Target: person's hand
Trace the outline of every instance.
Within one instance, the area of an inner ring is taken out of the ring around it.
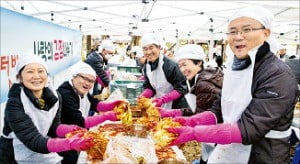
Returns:
[[[141,76],[137,79],[141,81],[145,80],[145,77],[144,76]]]
[[[163,99],[161,98],[157,98],[152,101],[155,105],[157,107],[161,107],[164,103]]]
[[[72,137],[67,139],[59,138],[52,138],[48,139],[47,143],[47,147],[49,152],[60,152],[72,150],[80,151],[85,150],[89,148],[94,145],[93,139],[91,138],[83,138],[83,135],[81,134],[77,134]]]
[[[190,117],[182,117],[181,116],[173,118],[173,121],[178,122],[182,125],[185,126],[189,126],[193,127],[192,124],[193,126],[192,122],[192,118]]]
[[[97,105],[97,111],[100,112],[104,112],[113,110],[115,106],[119,105],[121,103],[126,102],[126,100],[115,100],[117,101],[107,102],[99,102]]]
[[[178,135],[178,137],[176,139],[171,142],[170,146],[176,145],[188,142],[194,140],[195,140],[194,133],[194,131],[192,127],[186,126],[181,126],[183,127],[170,128],[166,129],[168,130],[168,132]]]
[[[182,115],[182,111],[179,109],[167,109],[160,107],[156,108],[158,109],[160,113],[160,117],[162,118],[167,117],[175,117],[180,116]]]
[[[85,129],[76,125],[69,125],[65,124],[61,124],[57,127],[56,131],[56,135],[59,137],[65,137],[65,136],[67,133],[79,130],[85,130]]]
[[[153,100],[153,101],[156,105],[156,107],[161,107],[163,104],[168,103],[175,100],[179,98],[182,94],[176,90],[172,90],[172,91],[160,97]]]
[[[101,87],[107,87],[107,85],[105,85],[101,78],[97,76],[96,79],[97,83],[100,84]]]
[[[85,127],[88,128],[95,126],[107,120],[113,121],[117,121],[117,114],[115,112],[111,111],[107,112],[106,112],[102,114],[88,117],[85,120]]]
[[[151,89],[147,88],[138,96],[138,98],[142,98],[143,97],[148,98],[152,97],[154,93],[153,92]]]
[[[178,117],[174,118],[174,121],[179,122],[181,125],[195,127],[193,126],[200,125],[214,125],[218,122],[217,121],[215,114],[209,111],[206,111],[192,116],[190,117]]]
[[[75,136],[69,139],[70,148],[73,150],[80,151],[85,150],[93,146],[94,145],[93,138],[82,138],[84,137],[79,135],[81,134],[77,135],[75,135]]]
[[[166,129],[171,133],[173,133],[178,135],[178,137],[169,145],[174,145],[184,143],[192,140],[196,140],[197,142],[214,143],[221,144],[242,143],[242,136],[239,128],[237,124],[233,124],[227,124],[207,125],[201,125],[193,127],[183,126],[184,127],[172,128]]]

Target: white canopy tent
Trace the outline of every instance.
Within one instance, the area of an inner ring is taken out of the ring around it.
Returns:
[[[299,1],[206,1],[177,1],[155,0],[107,1],[55,1],[7,0],[1,0],[1,7],[16,11],[28,15],[74,29],[81,30],[83,34],[98,35],[111,35],[111,36],[128,38],[132,35],[141,35],[154,32],[163,36],[166,40],[173,41],[179,38],[205,40],[210,40],[212,36],[214,40],[226,39],[226,25],[231,15],[237,10],[243,7],[251,5],[259,5],[265,7],[275,14],[276,21],[274,31],[275,35],[281,44],[299,44]]]

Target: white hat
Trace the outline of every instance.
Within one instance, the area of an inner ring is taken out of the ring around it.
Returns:
[[[101,43],[101,44],[98,49],[101,53],[103,49],[107,50],[108,51],[115,51],[115,47],[112,41],[110,40],[103,40]]]
[[[271,34],[267,41],[270,45],[270,47],[271,51],[276,53],[278,48],[278,44],[275,38],[272,34],[273,27],[274,21],[274,14],[272,13],[268,10],[260,6],[250,6],[239,10],[231,17],[229,22],[241,17],[248,17],[256,20],[260,22],[265,28],[270,30],[271,32]]]
[[[93,76],[96,77],[96,74],[94,70],[91,66],[86,63],[82,62],[78,62],[80,63],[76,63],[72,68],[73,68],[72,71],[72,75],[75,76],[78,74],[88,74]]]
[[[204,55],[205,55],[203,50],[201,46],[199,45],[192,44],[188,44],[183,46],[175,53],[175,59],[177,62],[182,59],[187,59],[202,60],[204,59]]]
[[[46,70],[48,73],[46,64],[43,60],[43,59],[35,55],[23,55],[25,56],[21,56],[19,60],[18,59],[15,69],[17,75],[19,72],[25,65],[33,63],[41,64]]]
[[[234,20],[235,19],[242,17],[248,17],[254,19],[258,21],[268,29],[272,30],[273,28],[274,15],[268,10],[262,7],[258,6],[251,6],[244,8],[238,11],[230,18],[230,22]]]
[[[161,38],[158,36],[154,34],[146,34],[148,35],[144,35],[141,40],[141,46],[143,47],[150,44],[161,45]]]

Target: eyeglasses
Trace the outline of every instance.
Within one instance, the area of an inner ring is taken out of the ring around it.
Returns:
[[[80,77],[83,79],[83,80],[91,84],[95,83],[95,80],[90,80],[90,79],[79,74],[76,75]]]
[[[249,33],[253,31],[261,30],[265,29],[265,27],[262,27],[258,28],[243,28],[241,31],[235,30],[230,31],[226,33],[227,35],[231,36],[235,36],[239,34],[240,32],[240,34],[244,34]]]

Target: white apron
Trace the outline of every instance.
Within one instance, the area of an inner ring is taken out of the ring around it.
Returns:
[[[185,94],[185,98],[189,106],[193,112],[194,113],[195,113],[197,104],[196,103],[196,95],[191,93],[191,87],[189,81],[190,80],[186,80],[186,83],[188,88],[188,92],[189,93]],[[206,161],[207,161],[208,158],[211,153],[214,149],[215,145],[214,147],[215,144],[209,143],[202,143],[201,146],[201,155],[203,160]],[[194,84],[195,86],[198,78],[198,74],[196,74],[195,77],[195,82]]]
[[[35,107],[30,101],[29,99],[24,92],[23,87],[21,90],[21,99],[24,109],[25,113],[29,116],[39,132],[45,137],[46,137],[51,125],[52,125],[52,122],[55,117],[59,107],[59,102],[58,102],[48,111],[40,110]],[[15,158],[18,163],[21,164],[34,164],[32,163],[41,164],[39,163],[48,164],[54,164],[59,163],[62,159],[57,153],[53,153],[43,154],[34,152],[29,149],[16,137],[15,132],[14,134],[13,132],[9,134],[9,137],[13,138],[13,142]],[[56,94],[55,90],[53,93]]]
[[[89,100],[87,96],[87,95],[86,93],[82,99],[81,96],[78,95],[79,99],[79,109],[81,112],[83,117],[86,118],[88,116],[90,107],[91,105]],[[72,80],[69,80],[69,84],[74,87],[73,82],[72,84]]]
[[[167,80],[162,67],[164,63],[162,53],[161,55],[160,53],[158,66],[155,70],[151,71],[151,67],[149,63],[146,64],[146,73],[150,83],[153,88],[156,92],[154,98],[158,98],[168,93],[174,89],[173,87]],[[163,108],[172,109],[172,100],[171,102],[163,104],[162,106]]]
[[[247,68],[242,70],[234,71],[230,68],[233,62],[233,54],[228,59],[228,63],[227,68],[224,72],[224,78],[222,92],[221,102],[222,114],[224,123],[229,123],[233,124],[237,122],[243,112],[249,104],[252,99],[251,90],[253,73],[255,58],[258,47],[248,52],[251,59],[251,64]],[[246,145],[235,143],[231,144],[225,144],[227,145],[218,144],[215,149],[210,156],[207,163],[248,163],[249,157],[250,157],[251,145]]]
[[[195,113],[196,109],[196,95],[191,93],[191,87],[189,81],[190,80],[186,80],[186,82],[188,89],[188,93],[184,95],[187,102],[193,113]],[[198,74],[196,74],[195,77],[195,81],[194,85],[196,85],[197,77],[198,79]]]

